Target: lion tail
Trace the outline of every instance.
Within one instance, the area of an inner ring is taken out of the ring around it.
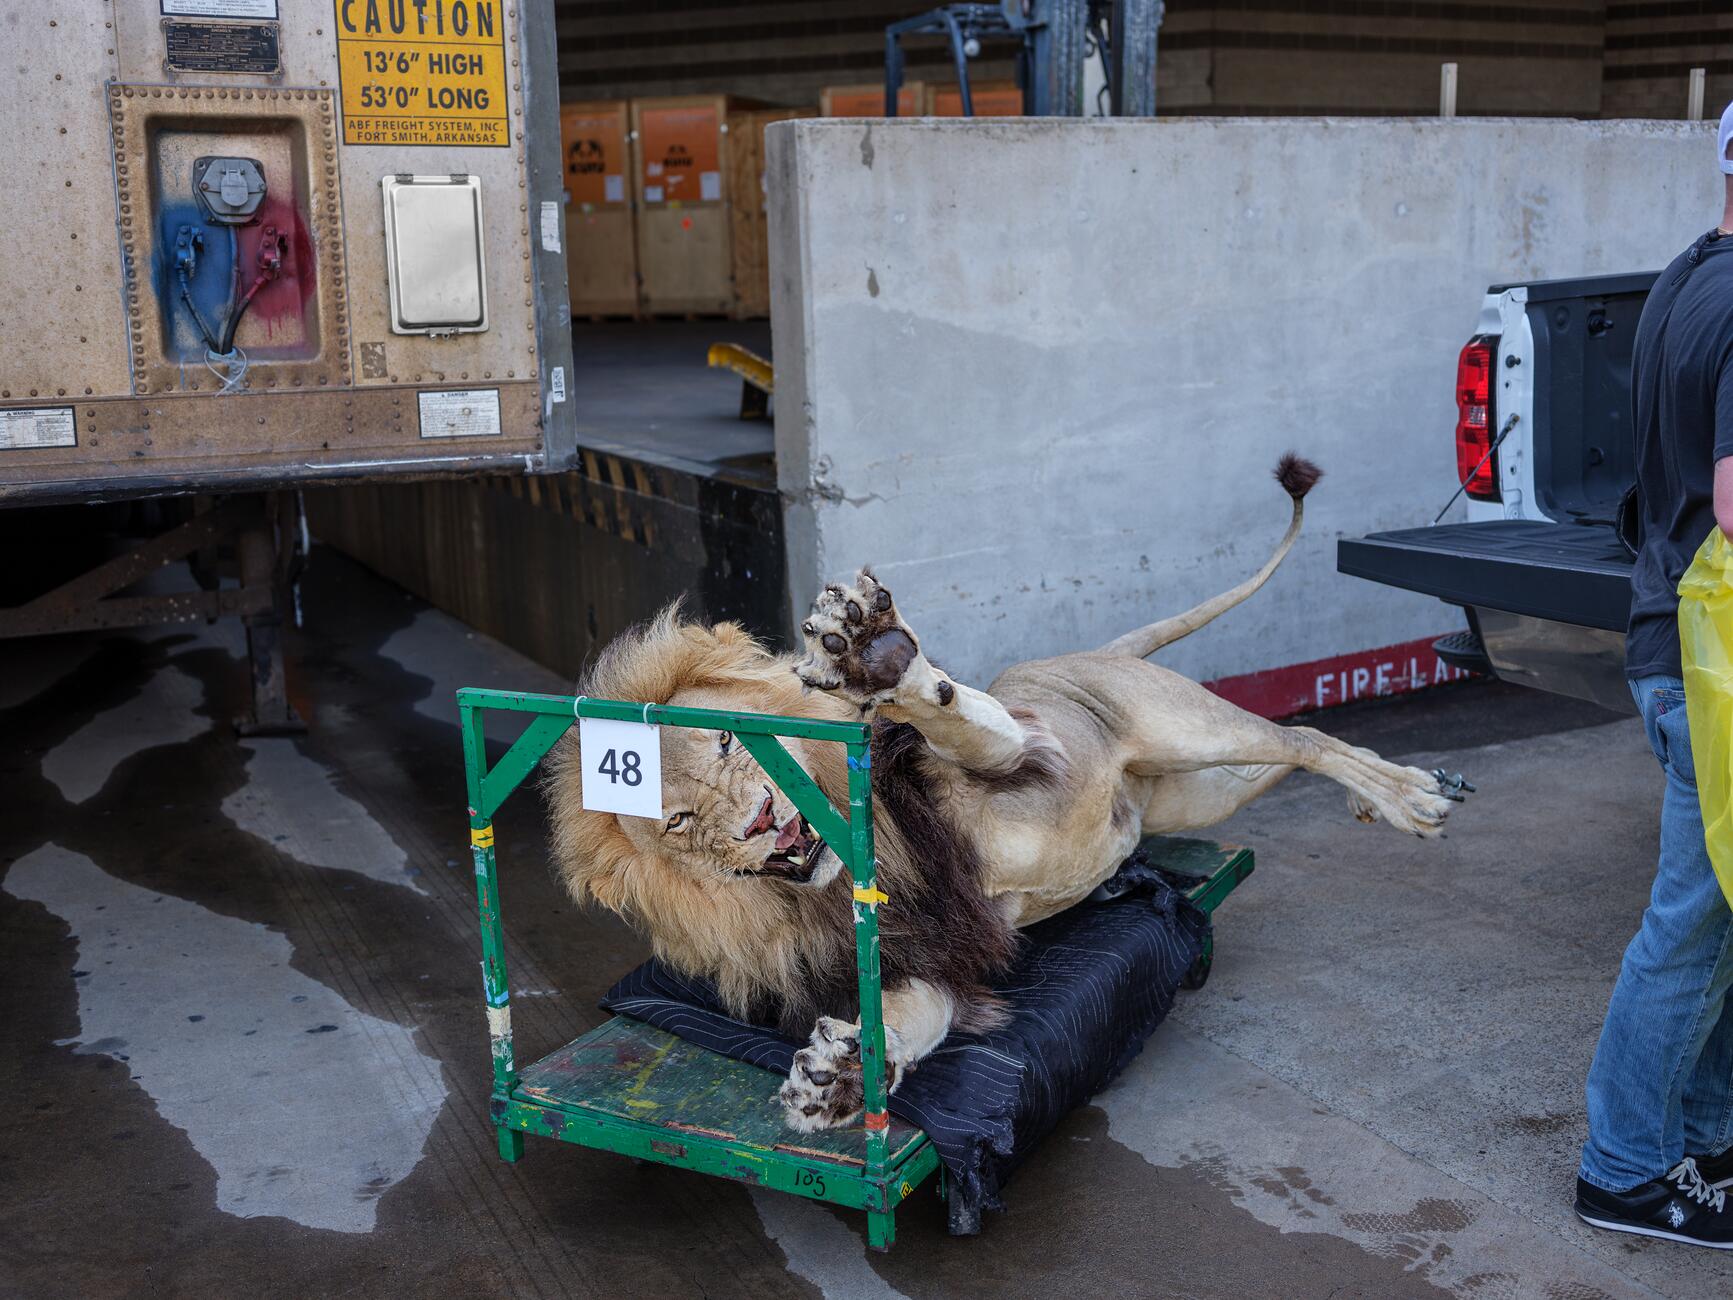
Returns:
[[[1102,648],[1102,653],[1142,658],[1200,628],[1248,598],[1266,582],[1292,547],[1301,529],[1304,497],[1322,476],[1323,470],[1291,451],[1282,456],[1274,472],[1275,477],[1292,500],[1292,518],[1284,536],[1273,553],[1257,573],[1234,588],[1214,596],[1191,609],[1119,637]]]

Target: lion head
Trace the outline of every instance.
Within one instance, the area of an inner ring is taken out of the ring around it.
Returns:
[[[709,976],[732,1005],[745,1006],[758,992],[793,988],[811,979],[811,961],[836,957],[846,966],[847,930],[807,919],[842,876],[842,864],[735,737],[724,731],[669,726],[661,737],[664,817],[660,821],[585,810],[581,805],[579,733],[571,729],[548,756],[544,788],[552,814],[554,849],[564,882],[579,902],[597,902],[644,928],[661,956],[685,971]],[[803,688],[789,665],[732,622],[707,627],[681,620],[678,602],[649,623],[612,642],[580,685],[581,694],[626,701],[832,719],[849,716],[845,706]],[[846,800],[846,770],[839,746],[784,737],[782,744],[835,803]],[[832,947],[843,941],[839,953],[814,953],[811,946]],[[828,905],[846,917],[847,903],[830,900]]]

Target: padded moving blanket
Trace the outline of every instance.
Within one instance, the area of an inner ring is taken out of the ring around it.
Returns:
[[[1189,901],[1159,871],[1133,856],[1100,893],[1118,895],[1106,901],[1087,901],[1023,931],[1024,943],[1013,967],[996,987],[1012,1011],[1006,1027],[983,1035],[951,1036],[906,1076],[889,1101],[889,1110],[928,1133],[954,1185],[972,1205],[1003,1209],[999,1193],[1012,1172],[1069,1111],[1086,1102],[1129,1064],[1171,1009],[1181,981],[1202,949],[1210,919]],[[653,958],[627,975],[603,998],[603,1008],[642,1021],[714,1051],[784,1075],[801,1043],[727,1016],[709,983],[680,976]]]

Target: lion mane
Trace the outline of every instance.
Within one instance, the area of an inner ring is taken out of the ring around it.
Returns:
[[[819,1014],[858,1018],[851,880],[845,869],[823,889],[764,878],[699,874],[631,842],[615,814],[587,811],[581,806],[578,734],[574,727],[548,754],[542,787],[551,815],[553,855],[564,884],[579,904],[600,904],[646,933],[658,958],[681,973],[711,980],[730,1014],[804,1038]],[[966,829],[946,815],[925,762],[925,742],[911,726],[880,721],[873,733],[874,823],[879,885],[890,898],[880,906],[881,972],[887,989],[918,977],[949,993],[955,1009],[954,1027],[966,1033],[1001,1023],[1004,1009],[987,982],[1008,965],[1019,941],[1009,919],[984,895],[981,857]],[[734,622],[707,626],[684,620],[679,601],[610,644],[578,687],[581,695],[665,705],[685,690],[725,690],[740,710],[822,719],[858,717],[830,697],[802,689],[787,658],[773,654]],[[834,805],[847,808],[846,770],[840,745],[811,741],[804,746],[808,769]]]

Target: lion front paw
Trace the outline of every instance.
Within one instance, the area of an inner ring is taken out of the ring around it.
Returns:
[[[795,1054],[789,1077],[778,1092],[788,1126],[798,1131],[811,1132],[846,1126],[861,1114],[864,1097],[858,1026],[829,1017],[820,1017],[811,1036],[809,1045]],[[893,1062],[887,1081],[887,1091],[893,1090],[900,1079],[900,1071]],[[894,1038],[894,1031],[887,1029],[887,1043]]]
[[[802,628],[808,656],[794,669],[805,685],[842,695],[866,709],[891,698],[920,655],[919,643],[898,613],[889,590],[863,568],[852,586],[828,585],[818,598]]]
[[[860,1114],[864,1098],[857,1027],[825,1016],[819,1020],[811,1036],[810,1045],[795,1054],[789,1076],[779,1091],[787,1126],[798,1131],[811,1132],[844,1126]]]

